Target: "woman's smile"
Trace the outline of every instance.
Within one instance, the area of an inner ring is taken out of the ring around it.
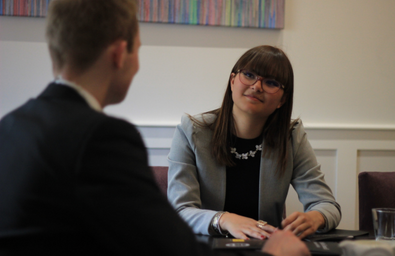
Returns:
[[[249,100],[254,101],[258,101],[263,103],[263,100],[261,99],[257,96],[253,94],[245,94],[243,95],[249,99]]]

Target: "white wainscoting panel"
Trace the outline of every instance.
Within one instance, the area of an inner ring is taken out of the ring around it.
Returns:
[[[325,180],[328,185],[331,189],[336,198],[336,171],[337,161],[336,150],[314,150],[318,161],[321,165],[321,169],[325,175]],[[290,187],[286,202],[286,209],[287,215],[293,212],[297,211],[304,212],[303,205],[299,201],[297,194],[291,185]]]

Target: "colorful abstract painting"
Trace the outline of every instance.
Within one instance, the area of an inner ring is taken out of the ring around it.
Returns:
[[[139,6],[138,15],[139,20],[143,22],[172,23],[200,25],[265,28],[280,29],[284,28],[284,4],[285,0],[137,0]],[[48,4],[53,0],[0,0],[0,15],[41,17],[45,17],[47,13]]]
[[[47,9],[48,5],[51,0],[0,0],[0,15],[11,16],[20,16],[41,17],[45,17],[47,13]]]
[[[252,27],[280,29],[284,27],[284,0],[139,0],[139,20],[145,22],[179,23],[184,24],[206,25],[219,26],[246,27]]]

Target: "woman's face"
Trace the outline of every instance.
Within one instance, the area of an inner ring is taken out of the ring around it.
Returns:
[[[266,120],[276,109],[281,107],[284,102],[283,97],[284,92],[282,88],[275,93],[269,94],[262,89],[261,82],[263,81],[258,81],[253,85],[249,86],[244,84],[240,81],[240,73],[232,73],[230,83],[231,83],[232,97],[234,103],[233,108],[233,114],[238,116],[241,115],[245,115],[250,116],[255,118],[257,117]]]

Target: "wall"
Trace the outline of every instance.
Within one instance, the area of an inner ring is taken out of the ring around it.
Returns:
[[[343,208],[342,228],[357,228],[357,173],[368,170],[394,170],[395,158],[395,103],[393,99],[395,74],[395,15],[395,0],[352,0],[346,1],[286,0],[285,30],[270,30],[245,28],[211,27],[142,23],[140,27],[143,46],[140,51],[141,68],[125,101],[121,105],[107,108],[108,113],[123,117],[139,125],[149,150],[151,165],[167,165],[166,158],[173,130],[183,112],[193,114],[218,107],[222,98],[229,72],[237,58],[247,49],[260,44],[269,44],[284,48],[293,64],[295,75],[294,117],[302,117],[313,146],[331,187]],[[45,20],[37,18],[0,17],[0,117],[29,98],[37,95],[52,78],[50,62],[44,39]],[[288,213],[301,207],[295,202],[296,196],[291,192],[287,205]]]
[[[140,52],[141,58],[141,68],[125,101],[120,105],[108,108],[107,112],[124,117],[140,125],[172,125],[177,124],[182,113],[186,112],[194,114],[218,107],[222,97],[230,70],[237,58],[247,49],[260,44],[271,44],[283,48],[288,54],[294,67],[295,75],[295,103],[294,116],[303,118],[305,125],[312,127],[344,127],[395,128],[394,102],[395,58],[395,19],[393,13],[395,9],[395,2],[391,0],[359,0],[341,1],[287,0],[285,7],[285,30],[271,30],[248,28],[213,27],[161,24],[141,24],[141,34],[143,45]],[[49,58],[44,41],[44,19],[12,17],[0,17],[0,116],[21,103],[27,98],[35,95],[51,78]]]

